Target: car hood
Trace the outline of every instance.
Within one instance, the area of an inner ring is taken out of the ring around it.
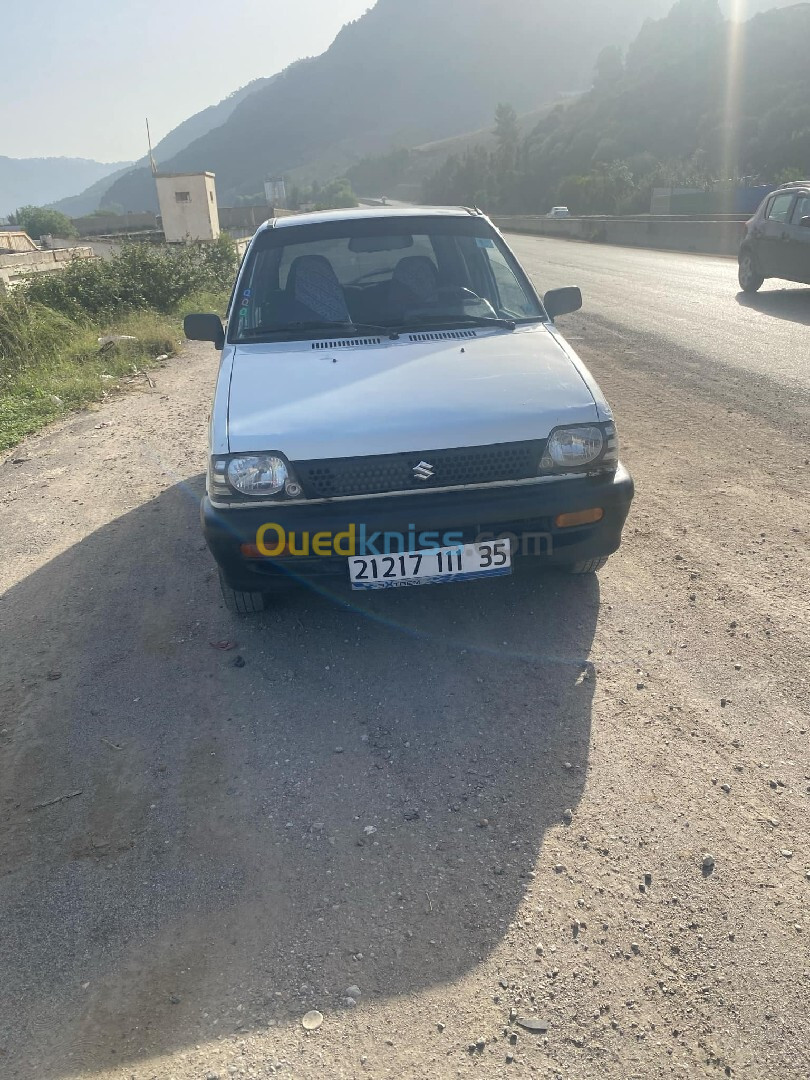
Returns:
[[[400,340],[347,346],[346,341],[314,341],[237,345],[232,355],[228,416],[228,446],[233,453],[274,449],[295,460],[359,456],[492,444],[545,438],[555,426],[596,421],[601,418],[584,370],[573,355],[569,356],[555,332],[540,324],[510,332],[486,330],[462,337],[460,331],[405,335]]]

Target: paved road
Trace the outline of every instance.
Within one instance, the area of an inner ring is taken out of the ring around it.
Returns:
[[[681,359],[690,352],[711,362],[730,366],[806,389],[810,387],[810,289],[777,281],[768,281],[760,293],[750,298],[738,290],[735,261],[725,258],[587,244],[546,238],[510,235],[509,241],[540,290],[566,285],[579,285],[583,290],[585,315],[603,322],[634,338],[644,336],[678,350]]]

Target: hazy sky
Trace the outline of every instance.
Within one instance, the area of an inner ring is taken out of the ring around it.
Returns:
[[[297,58],[324,52],[344,23],[361,15],[375,0],[0,0],[0,35],[6,60],[0,104],[0,154],[12,157],[73,156],[108,161],[136,159],[146,152],[144,118],[148,114],[154,142],[191,114],[218,101],[255,77],[272,75]],[[15,45],[20,48],[20,62],[13,60]]]
[[[297,58],[322,53],[344,23],[361,15],[376,0],[0,0],[0,31],[6,63],[0,100],[0,154],[14,157],[75,156],[107,161],[136,159],[145,152],[144,116],[149,117],[155,143],[179,122],[258,76],[270,76]],[[785,4],[792,0],[721,0],[727,13]],[[21,60],[13,59],[18,46]]]

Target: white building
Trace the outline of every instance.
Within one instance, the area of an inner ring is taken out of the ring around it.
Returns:
[[[167,242],[176,243],[217,239],[220,234],[214,172],[189,174],[155,174],[163,231]]]

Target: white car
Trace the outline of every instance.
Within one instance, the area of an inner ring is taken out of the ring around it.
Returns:
[[[554,218],[571,216],[569,208],[565,206],[556,206],[551,209],[547,216]]]
[[[594,572],[618,546],[633,494],[633,480],[619,461],[614,417],[596,382],[556,328],[553,318],[582,306],[579,289],[555,289],[541,300],[502,237],[483,213],[466,209],[348,209],[271,219],[256,232],[242,263],[228,313],[227,330],[217,315],[190,315],[184,322],[187,338],[212,341],[222,353],[210,425],[210,455],[202,518],[205,539],[220,569],[223,594],[230,610],[242,614],[262,610],[273,593],[286,584],[335,574],[355,590],[456,582],[509,574],[517,556],[534,557],[576,573]]]

